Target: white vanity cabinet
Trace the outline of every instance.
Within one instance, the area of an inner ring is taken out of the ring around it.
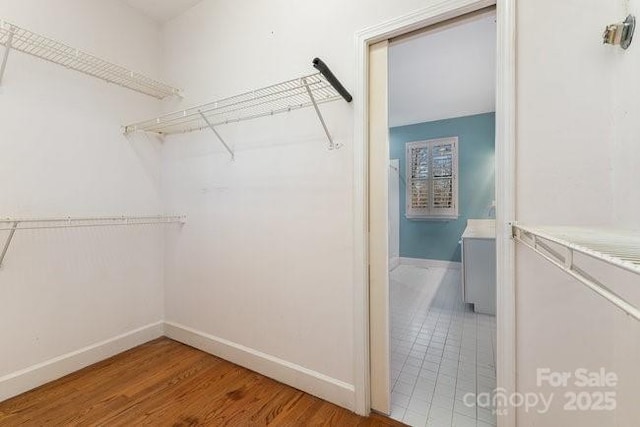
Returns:
[[[496,311],[496,243],[495,220],[487,220],[469,219],[465,230],[462,236],[462,287],[463,301],[474,304],[474,311],[484,314],[495,315]]]

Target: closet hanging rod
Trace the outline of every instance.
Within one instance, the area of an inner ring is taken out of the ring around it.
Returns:
[[[640,234],[624,230],[618,230],[599,228],[571,227],[529,227],[516,224],[513,228],[513,236],[515,241],[529,248],[560,269],[635,319],[640,321],[640,308],[625,299],[596,279],[586,271],[575,264],[575,253],[581,254],[633,273],[640,275]],[[557,249],[551,246],[556,245]]]
[[[172,96],[180,96],[180,90],[160,81],[136,72],[60,42],[0,19],[0,45],[5,46],[0,67],[0,83],[6,68],[10,50],[16,50],[114,84],[160,99]]]

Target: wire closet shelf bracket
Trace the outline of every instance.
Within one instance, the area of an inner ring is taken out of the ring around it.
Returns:
[[[622,230],[602,228],[570,227],[533,227],[516,224],[512,228],[515,241],[531,249],[548,261],[568,274],[633,318],[640,321],[640,308],[630,302],[596,279],[586,271],[575,264],[575,254],[580,254],[616,267],[640,276],[640,234]]]
[[[209,128],[233,158],[234,152],[217,130],[218,126],[269,116],[309,107],[314,108],[329,143],[329,150],[341,147],[333,139],[319,107],[322,104],[343,99],[351,103],[352,97],[323,62],[317,58],[312,62],[320,72],[227,98],[163,115],[156,118],[124,126],[124,134],[141,131],[165,135],[181,134]]]
[[[0,84],[6,69],[10,51],[13,49],[65,67],[88,75],[132,90],[158,99],[162,99],[171,96],[181,96],[180,90],[143,74],[136,72],[60,42],[5,21],[0,19],[0,45],[4,46],[0,68]]]
[[[16,232],[22,230],[30,230],[72,228],[126,226],[164,224],[179,224],[181,225],[186,223],[186,217],[177,215],[158,215],[154,216],[124,216],[102,217],[78,217],[48,218],[4,218],[0,219],[0,232],[8,232],[5,242],[0,253],[0,266],[1,268],[12,241]]]

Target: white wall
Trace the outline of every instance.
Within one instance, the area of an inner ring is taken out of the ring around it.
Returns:
[[[143,139],[129,141],[121,134],[120,126],[141,114],[154,114],[161,107],[156,100],[17,52],[12,50],[0,92],[0,216],[28,217],[141,214],[158,214],[161,210],[159,144]],[[160,327],[145,329],[111,344],[37,369],[31,369],[37,365],[163,320],[163,233],[161,228],[147,227],[74,229],[21,231],[16,234],[0,273],[0,400],[99,358],[162,332]],[[75,0],[46,1],[42,0],[0,0],[0,17],[154,76],[160,68],[160,40],[158,27],[119,2]],[[6,232],[0,232],[0,244],[4,244]]]
[[[639,2],[593,0],[583,1],[520,0],[518,4],[518,131],[517,214],[519,222],[527,224],[622,225],[637,229],[640,225],[637,184],[640,180],[637,164],[637,123],[638,101],[625,95],[636,92],[639,52],[637,43],[624,53],[616,47],[603,46],[600,37],[606,24],[619,21],[626,16],[627,8],[637,14]],[[629,426],[636,425],[640,412],[637,404],[639,373],[637,358],[640,349],[640,326],[599,297],[526,249],[517,248],[517,273],[518,389],[523,392],[556,392],[556,399],[549,414],[518,411],[519,426]],[[536,368],[549,368],[560,371],[571,371],[581,367],[596,369],[603,367],[618,374],[620,381],[617,391],[618,409],[614,412],[570,412],[562,410],[565,389],[540,388],[536,386]],[[592,264],[595,276],[602,279],[616,291],[640,305],[640,293],[637,276],[615,272]]]
[[[640,200],[637,183],[640,179],[640,149],[638,149],[638,136],[640,129],[640,124],[636,118],[640,112],[640,98],[633,95],[637,92],[638,84],[636,80],[637,72],[640,68],[640,56],[637,37],[627,52],[620,49],[613,51],[614,57],[612,63],[615,75],[612,75],[616,100],[613,112],[613,120],[615,124],[613,143],[612,165],[614,196],[614,222],[627,226],[640,229]],[[630,0],[626,2],[618,1],[617,5],[619,10],[616,20],[617,22],[630,13],[635,14],[637,19],[640,12],[640,0]]]
[[[154,0],[121,0],[138,10],[160,24],[162,24],[178,16],[202,0],[166,0],[162,1]]]
[[[389,49],[389,127],[394,127],[491,112],[495,111],[496,75],[496,11],[482,11],[471,16],[438,26],[430,30],[394,40]]]
[[[167,251],[166,319],[293,363],[346,384],[346,406],[351,406],[354,364],[353,343],[353,275],[352,106],[342,102],[321,106],[334,138],[345,145],[341,150],[329,152],[320,126],[311,109],[219,129],[237,151],[234,163],[209,131],[167,139],[165,146],[165,195],[169,210],[179,208],[189,215],[189,225]],[[244,8],[231,0],[205,0],[164,27],[166,78],[185,84],[186,105],[230,95],[315,72],[310,63],[316,55],[325,60],[348,89],[353,88],[355,57],[353,38],[357,30],[422,7],[424,2],[413,0],[386,2],[332,0],[320,3],[285,0],[259,0]]]

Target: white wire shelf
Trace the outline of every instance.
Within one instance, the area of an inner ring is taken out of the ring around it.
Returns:
[[[633,273],[640,275],[640,232],[607,228],[567,227],[534,227],[519,225],[513,225],[513,235],[515,240],[535,251],[544,258],[570,275],[635,319],[640,321],[640,309],[617,294],[608,287],[577,266],[574,261],[574,254],[578,253]]]
[[[103,80],[156,98],[161,99],[171,96],[180,96],[180,90],[162,82],[110,62],[93,55],[5,21],[0,21],[0,45],[4,46],[5,50],[0,71],[0,82],[5,70],[8,56],[11,49],[19,51],[62,66]]]
[[[123,216],[101,217],[67,217],[45,218],[0,218],[0,232],[8,232],[0,257],[0,267],[1,267],[16,232],[22,230],[58,229],[68,228],[102,227],[152,225],[157,224],[184,224],[186,221],[186,217],[177,215],[157,215],[153,216]]]
[[[209,128],[215,131],[216,126],[264,117],[304,108],[314,106],[330,142],[331,149],[335,147],[317,105],[342,99],[340,94],[320,72],[249,92],[175,112],[163,115],[159,117],[125,126],[124,131],[128,133],[139,131],[150,132],[165,135],[185,133]],[[233,154],[226,144],[228,150]]]

